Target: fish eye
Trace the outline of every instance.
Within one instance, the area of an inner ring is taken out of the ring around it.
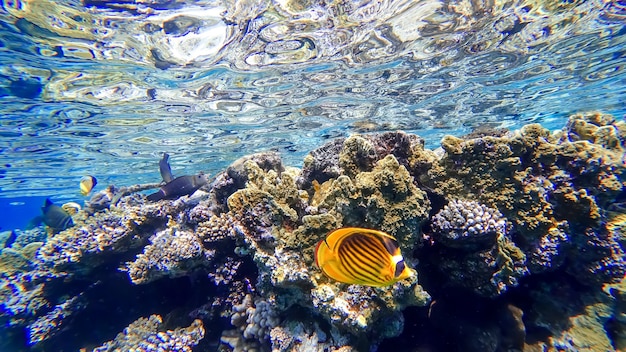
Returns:
[[[405,268],[405,265],[404,260],[401,260],[397,262],[395,271],[394,275],[395,277],[399,277],[401,275]]]

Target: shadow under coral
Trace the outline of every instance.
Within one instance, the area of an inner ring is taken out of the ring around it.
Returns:
[[[130,283],[125,273],[114,273],[91,287],[85,294],[86,301],[90,303],[85,309],[75,314],[62,332],[50,339],[43,342],[40,350],[48,350],[52,347],[57,351],[75,351],[85,347],[96,347],[105,341],[114,339],[116,335],[137,318],[154,314],[159,314],[166,317],[182,305],[193,307],[198,306],[205,302],[207,296],[215,293],[216,287],[206,276],[199,276],[193,281],[188,277],[184,277],[172,279],[163,279],[144,285],[135,285]],[[186,324],[190,323],[193,319],[189,316]]]

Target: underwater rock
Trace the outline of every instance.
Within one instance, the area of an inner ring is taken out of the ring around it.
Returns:
[[[613,308],[612,316],[606,325],[607,334],[611,340],[614,347],[617,351],[623,351],[626,347],[626,278],[617,284],[605,285],[604,290],[608,292],[615,301]]]
[[[204,337],[205,332],[202,321],[197,318],[188,328],[178,328],[174,330],[162,330],[162,318],[158,315],[152,315],[148,318],[140,318],[129,325],[123,332],[118,334],[115,339],[93,349],[94,352],[117,351],[176,351],[191,352],[193,347],[197,345]]]
[[[521,309],[513,305],[493,302],[482,302],[471,297],[462,300],[439,299],[431,303],[428,313],[428,319],[449,343],[446,346],[448,350],[455,350],[471,352],[523,351],[525,342],[526,330],[522,319],[523,313]]]
[[[323,146],[312,151],[304,158],[303,167],[301,175],[298,179],[298,186],[303,189],[311,188],[311,182],[314,180],[321,184],[332,178],[337,178],[341,173],[339,165],[339,155],[342,149],[345,138],[339,138],[327,143]]]
[[[612,335],[606,331],[613,317],[619,312],[619,301],[606,291],[579,287],[575,284],[559,278],[530,289],[531,304],[524,317],[527,328],[537,331],[543,331],[543,336],[550,336],[544,340],[535,341],[531,346],[541,350],[551,350],[584,351],[588,352],[597,351],[616,351],[615,347],[612,343]]]

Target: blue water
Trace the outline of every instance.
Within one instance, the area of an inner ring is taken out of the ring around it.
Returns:
[[[41,208],[45,201],[46,197],[40,196],[32,196],[28,197],[0,198],[0,212],[2,215],[2,225],[0,225],[0,231],[12,230],[13,229],[22,229],[26,228],[30,221],[37,216],[41,215]]]

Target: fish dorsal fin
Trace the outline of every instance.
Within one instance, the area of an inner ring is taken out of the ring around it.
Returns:
[[[47,197],[42,208],[42,210],[44,210],[45,211],[48,207],[52,205],[54,203],[48,198]]]
[[[160,174],[161,174],[163,181],[167,183],[172,182],[173,178],[171,170],[169,163],[169,154],[165,153],[164,153],[162,158],[159,163]]]

